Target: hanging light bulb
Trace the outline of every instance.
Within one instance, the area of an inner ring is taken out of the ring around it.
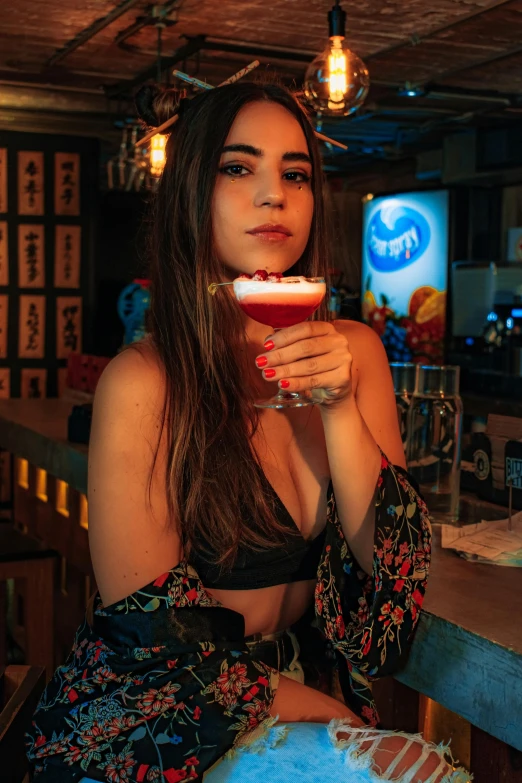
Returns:
[[[329,28],[329,40],[325,50],[314,59],[307,69],[305,76],[304,90],[307,102],[316,110],[327,116],[346,116],[356,111],[366,98],[369,90],[370,82],[368,71],[361,59],[348,48],[345,39],[345,13],[337,0],[328,14]]]
[[[155,177],[160,177],[164,168],[166,160],[166,154],[165,149],[168,136],[159,133],[152,137],[150,144],[150,154],[149,158],[150,166],[150,174]]]

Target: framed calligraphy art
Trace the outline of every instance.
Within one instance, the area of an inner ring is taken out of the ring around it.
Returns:
[[[45,286],[45,265],[44,226],[33,224],[20,224],[18,228],[18,272],[19,286],[22,288],[41,288]]]
[[[55,210],[55,215],[80,216],[80,155],[77,153],[57,153],[55,155],[55,186],[54,190]]]
[[[7,213],[8,208],[7,171],[7,148],[0,148],[0,213]]]
[[[0,297],[0,359],[4,359],[7,358],[8,352],[8,306],[9,298],[7,294],[2,294]]]
[[[18,151],[18,214],[23,215],[42,216],[44,212],[44,152]]]
[[[10,368],[4,367],[0,367],[0,399],[9,399],[11,395],[10,372]]]
[[[18,354],[20,358],[44,358],[45,352],[45,313],[46,303],[45,296],[41,295],[20,295],[19,318],[19,349]]]
[[[41,399],[46,398],[47,382],[47,370],[44,368],[25,368],[21,370],[21,398],[26,399]]]
[[[54,283],[55,287],[62,288],[80,288],[80,265],[81,243],[81,226],[75,226],[57,225],[55,229],[55,250]]]
[[[71,352],[81,352],[82,348],[82,297],[57,297],[56,304],[57,359],[66,359]]]
[[[8,242],[8,226],[7,221],[0,221],[0,286],[7,286],[9,282],[9,265]]]

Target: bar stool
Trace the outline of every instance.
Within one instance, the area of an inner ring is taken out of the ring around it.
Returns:
[[[43,547],[39,541],[21,533],[9,523],[0,523],[0,583],[10,579],[24,579],[26,584],[24,608],[25,648],[26,664],[44,668],[49,679],[52,675],[55,667],[54,654],[54,575],[57,552]],[[5,603],[0,608],[0,637],[5,640]],[[0,596],[5,596],[5,592],[0,590]]]

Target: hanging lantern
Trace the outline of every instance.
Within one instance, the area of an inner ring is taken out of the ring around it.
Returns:
[[[326,116],[346,116],[354,112],[362,105],[368,94],[370,83],[368,70],[360,58],[348,48],[345,39],[345,13],[337,1],[328,14],[329,30],[329,40],[327,46],[313,61],[308,67],[305,76],[304,90],[307,101],[312,108]]]
[[[152,137],[150,144],[150,152],[149,156],[150,164],[150,174],[155,177],[160,177],[164,168],[166,160],[166,144],[168,136],[159,133]]]

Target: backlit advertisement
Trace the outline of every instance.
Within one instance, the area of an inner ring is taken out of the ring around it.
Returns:
[[[365,201],[363,212],[362,307],[364,320],[377,332],[383,341],[390,361],[425,363],[433,364],[442,363],[446,318],[446,299],[448,264],[448,227],[449,191],[426,191],[374,198]]]

